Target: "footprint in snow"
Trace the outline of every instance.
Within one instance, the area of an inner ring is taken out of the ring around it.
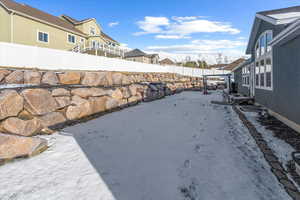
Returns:
[[[185,168],[191,168],[191,160],[185,160],[184,165]]]

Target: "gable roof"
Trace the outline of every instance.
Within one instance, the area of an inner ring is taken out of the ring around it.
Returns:
[[[79,25],[83,23],[85,23],[92,20],[96,20],[93,18],[89,18],[81,20],[77,20],[69,16],[65,15],[61,15],[60,17],[65,19],[69,22],[75,25]]]
[[[153,58],[160,55],[156,54],[147,54],[146,57]]]
[[[162,60],[158,63],[162,64],[175,65],[176,63],[171,60],[172,59],[166,58]]]
[[[215,65],[210,65],[209,68],[222,68],[227,66],[229,64],[213,64]]]
[[[237,65],[232,69],[232,72],[234,72],[242,67],[244,67],[246,65],[251,64],[251,58],[250,58],[246,60],[245,60]]]
[[[271,10],[258,12],[257,14],[258,14],[275,19],[279,19],[290,18],[295,18],[293,17],[299,18],[300,16],[300,6],[293,6],[295,7],[291,7],[278,9]]]
[[[71,24],[58,17],[52,15],[47,13],[40,10],[24,4],[18,3],[12,0],[0,0],[0,4],[10,12],[14,12],[23,16],[28,17],[35,20],[40,22],[45,23],[56,26],[62,29],[68,30],[68,31],[82,35],[86,36],[85,35],[84,33],[77,29]]]
[[[135,50],[130,51],[126,53],[125,52],[125,57],[138,57],[147,56],[147,54],[142,51],[138,49],[133,49]]]
[[[236,60],[224,67],[223,70],[226,70],[231,71],[236,67],[247,60],[243,59],[245,58],[240,58]]]
[[[254,21],[251,33],[246,52],[246,54],[251,54],[251,51],[254,45],[254,40],[256,36],[259,26],[262,20],[267,22],[275,26],[280,25],[293,23],[299,19],[300,19],[300,6],[293,6],[295,7],[291,7],[278,9],[263,11],[256,13],[255,21]]]

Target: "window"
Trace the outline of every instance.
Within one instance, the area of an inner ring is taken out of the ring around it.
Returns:
[[[242,70],[242,78],[243,86],[249,87],[250,83],[250,66],[246,65],[248,66],[243,67]]]
[[[94,27],[90,27],[90,35],[96,35],[96,32]]]
[[[259,44],[260,46],[259,42],[260,41],[258,41],[255,48],[256,48],[256,58],[259,58],[260,54],[260,48]]]
[[[265,64],[264,60],[261,60],[260,63],[260,86],[263,87],[265,86],[265,67],[264,62]]]
[[[269,44],[273,38],[273,36],[272,31],[268,31],[266,34],[266,38],[267,48],[267,52],[270,52],[271,50],[271,46]]]
[[[257,41],[255,48],[255,54],[256,58],[255,63],[255,82],[256,88],[272,90],[272,82],[273,77],[272,72],[272,48],[269,44],[270,42],[273,38],[273,34],[271,30],[268,30],[261,34]]]
[[[261,54],[259,55],[264,55],[266,50],[266,37],[264,33],[260,38],[260,48]]]
[[[92,50],[93,49],[99,49],[99,47],[100,45],[98,41],[93,40],[91,43]]]
[[[92,41],[91,44],[92,48],[95,49],[96,47],[96,41]]]
[[[256,62],[255,72],[256,74],[255,78],[255,82],[257,87],[259,86],[259,76],[260,72],[259,67],[259,62]]]
[[[68,34],[68,42],[71,43],[75,44],[76,43],[76,39],[74,35]]]
[[[49,34],[44,32],[38,31],[38,40],[39,42],[43,42],[48,43],[49,41]]]
[[[266,87],[272,87],[272,62],[270,58],[267,58],[266,61],[266,73],[265,71],[266,75]]]

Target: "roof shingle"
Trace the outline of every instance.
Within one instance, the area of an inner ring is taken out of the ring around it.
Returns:
[[[81,35],[85,35],[84,33],[77,29],[71,24],[60,18],[47,13],[40,10],[24,4],[18,3],[14,1],[10,0],[0,0],[0,3],[6,8],[10,11],[14,11],[33,18],[43,21],[68,30],[72,32],[77,33]]]

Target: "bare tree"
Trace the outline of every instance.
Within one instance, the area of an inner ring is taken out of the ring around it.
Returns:
[[[224,61],[225,64],[228,64],[229,63],[228,56],[225,56]]]
[[[216,58],[216,62],[217,64],[221,64],[223,59],[223,57],[222,53],[218,53]]]

